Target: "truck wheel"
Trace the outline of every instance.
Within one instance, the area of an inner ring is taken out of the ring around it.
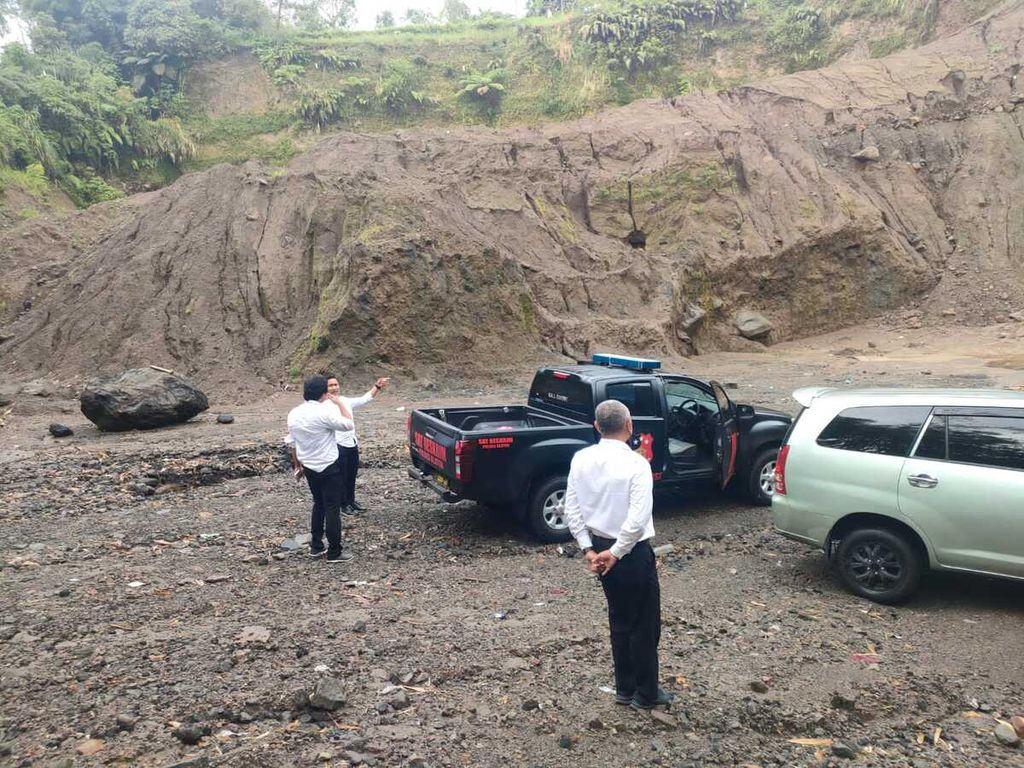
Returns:
[[[750,466],[747,484],[747,495],[752,502],[759,505],[770,505],[774,488],[774,475],[779,447],[772,447],[759,452]]]
[[[527,512],[527,517],[531,530],[543,542],[561,542],[569,540],[571,536],[564,513],[565,496],[568,476],[560,475],[547,479],[538,485],[531,496]]]
[[[880,603],[890,604],[904,601],[916,588],[922,572],[921,558],[911,543],[895,532],[885,529],[862,528],[847,533],[841,541],[833,563],[839,575],[850,590],[861,596]]]

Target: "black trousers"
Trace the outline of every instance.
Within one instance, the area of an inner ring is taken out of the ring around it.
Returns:
[[[358,445],[351,447],[347,447],[339,445],[340,460],[344,466],[345,478],[345,496],[343,500],[343,504],[352,504],[355,500],[355,487],[359,464],[359,452]]]
[[[660,589],[653,550],[647,540],[635,545],[632,551],[620,560],[601,580],[608,605],[609,624],[617,693],[637,696],[647,701],[655,701],[658,694],[658,649],[661,631],[660,604]],[[614,544],[613,540],[593,537],[594,548],[601,552]]]
[[[319,472],[304,467],[304,471],[313,499],[313,506],[311,516],[311,533],[312,537],[311,548],[315,551],[323,546],[325,528],[328,543],[327,550],[328,557],[339,554],[342,548],[340,512],[345,492],[345,481],[344,466],[339,455],[338,461]]]

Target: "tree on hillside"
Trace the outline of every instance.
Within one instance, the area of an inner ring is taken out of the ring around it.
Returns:
[[[117,0],[21,0],[22,13],[30,23],[45,22],[44,17],[65,34],[70,45],[77,47],[96,41],[109,50],[121,46],[130,4]],[[2,0],[8,4],[12,0]]]
[[[297,26],[307,29],[345,29],[350,25],[354,17],[356,0],[294,0],[291,6],[294,10],[294,18]]]
[[[6,34],[9,30],[9,20],[17,16],[18,10],[18,5],[17,0],[0,0],[0,33]]]
[[[437,19],[429,12],[413,8],[406,9],[404,17],[407,23],[416,25],[419,24],[433,24],[437,23]]]
[[[527,11],[527,16],[546,16],[571,10],[577,5],[577,0],[528,0]]]
[[[377,29],[391,28],[395,26],[395,19],[393,13],[389,10],[385,10],[377,15],[375,25]]]
[[[441,13],[441,18],[447,23],[459,22],[470,18],[471,14],[469,6],[462,0],[445,0]]]

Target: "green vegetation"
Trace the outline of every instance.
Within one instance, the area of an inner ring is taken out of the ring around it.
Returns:
[[[178,93],[186,68],[199,60],[239,46],[244,32],[269,19],[269,13],[259,0],[204,0],[193,5],[187,0],[137,0],[127,3],[116,0],[22,0],[22,12],[31,23],[31,49],[16,43],[8,44],[0,57],[0,164],[8,182],[18,179],[17,171],[38,179],[39,171],[80,206],[117,198],[135,180],[166,176],[166,168],[178,168],[196,155],[197,147],[191,133],[182,125],[183,102]],[[28,191],[33,183],[18,184]]]
[[[350,32],[344,29],[352,16],[353,0],[21,0],[21,15],[30,21],[32,48],[11,43],[0,57],[0,172],[0,183],[38,188],[39,173],[83,206],[172,180],[184,170],[255,158],[274,164],[285,163],[325,129],[384,131],[399,127],[467,123],[507,125],[576,118],[607,105],[728,87],[753,77],[826,65],[851,45],[838,31],[847,22],[880,23],[883,33],[868,42],[872,55],[880,56],[929,39],[937,22],[938,0],[530,0],[527,18],[471,13],[463,0],[447,0],[438,18],[412,12],[399,19],[382,11],[374,31]],[[192,73],[225,54],[252,53],[273,96],[262,112],[212,116],[220,111],[187,98]],[[971,0],[980,15],[996,0]],[[0,0],[0,24],[11,2]]]

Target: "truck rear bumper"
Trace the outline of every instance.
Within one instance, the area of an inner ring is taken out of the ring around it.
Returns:
[[[433,475],[428,474],[421,471],[415,467],[410,467],[408,470],[409,477],[419,482],[426,487],[438,494],[444,502],[453,503],[462,500],[463,497],[451,491],[438,483],[433,479]]]

